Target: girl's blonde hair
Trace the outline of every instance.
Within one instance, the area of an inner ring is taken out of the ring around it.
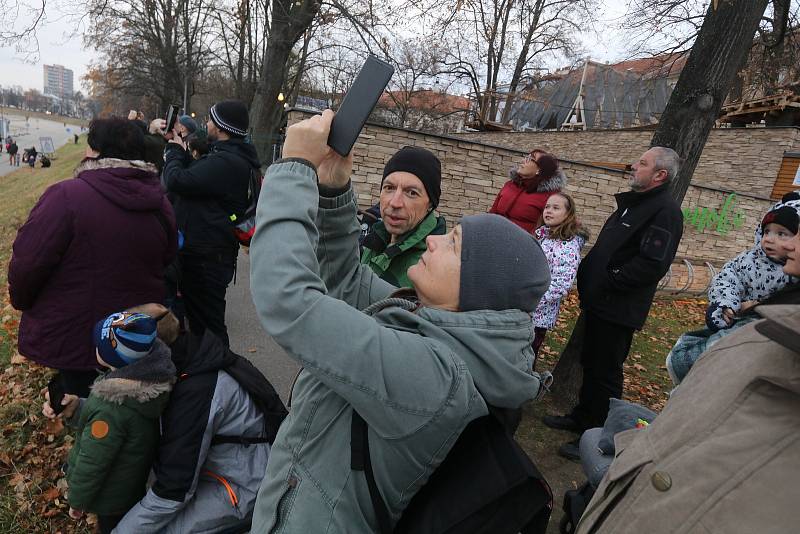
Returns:
[[[588,239],[588,232],[582,226],[578,220],[576,214],[574,199],[569,194],[562,192],[557,192],[550,196],[559,196],[565,199],[567,204],[566,209],[567,215],[564,221],[556,227],[549,227],[549,238],[565,241],[568,241],[577,235],[581,235],[584,239]]]

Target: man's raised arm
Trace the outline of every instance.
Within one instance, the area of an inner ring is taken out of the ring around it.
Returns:
[[[325,283],[330,296],[340,299],[357,308],[362,309],[374,302],[384,298],[397,288],[379,278],[373,271],[359,261],[360,254],[358,240],[360,229],[357,219],[357,207],[350,179],[353,163],[353,152],[344,158],[331,150],[318,167],[319,208],[315,222],[319,232],[317,255],[321,277]]]

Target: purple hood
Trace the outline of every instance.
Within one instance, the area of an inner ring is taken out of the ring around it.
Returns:
[[[91,159],[84,159],[76,169],[73,176],[85,182],[100,195],[117,206],[127,211],[153,211],[159,209],[164,197],[164,192],[159,180],[156,167],[152,164],[141,161],[132,161],[109,158],[95,160]]]
[[[59,369],[90,369],[96,367],[91,328],[100,318],[133,306],[150,302],[164,302],[164,269],[175,256],[177,245],[174,214],[152,165],[143,162],[105,158],[84,160],[75,171],[74,178],[54,184],[46,190],[19,231],[14,242],[8,277],[11,304],[23,312],[19,330],[19,350],[21,354],[41,364]]]

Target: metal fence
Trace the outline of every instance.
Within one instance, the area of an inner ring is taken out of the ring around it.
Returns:
[[[704,261],[692,260],[685,258],[680,258],[677,262],[672,264],[667,273],[658,284],[657,288],[662,294],[696,296],[706,295],[718,270],[710,261]]]

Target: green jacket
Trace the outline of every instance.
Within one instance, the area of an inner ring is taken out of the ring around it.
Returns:
[[[487,413],[486,402],[501,407],[518,407],[539,392],[539,376],[532,372],[532,324],[530,315],[518,310],[454,312],[422,307],[402,298],[386,299],[395,289],[358,261],[358,224],[352,188],[332,198],[320,197],[314,170],[300,161],[282,161],[269,167],[257,211],[257,229],[251,248],[251,291],[260,319],[267,333],[303,366],[292,390],[290,411],[278,433],[258,495],[252,525],[252,533],[375,533],[378,528],[363,472],[350,471],[350,434],[353,409],[369,424],[368,437],[376,482],[394,522],[450,449],[468,422]]]
[[[404,236],[395,244],[389,244],[391,237],[380,220],[373,225],[370,232],[374,234],[372,238],[368,236],[364,241],[364,249],[361,258],[361,263],[369,266],[379,277],[397,287],[413,287],[407,276],[407,270],[417,262],[427,248],[425,239],[429,235],[441,235],[446,233],[446,220],[432,211],[419,223],[416,228]]]
[[[145,495],[146,483],[159,443],[159,418],[168,401],[169,392],[175,379],[175,368],[170,359],[170,350],[157,339],[155,348],[149,355],[130,365],[110,372],[96,381],[88,398],[82,405],[80,413],[72,417],[77,419],[77,437],[69,456],[67,478],[69,486],[68,498],[70,506],[76,509],[103,515],[124,514]]]

